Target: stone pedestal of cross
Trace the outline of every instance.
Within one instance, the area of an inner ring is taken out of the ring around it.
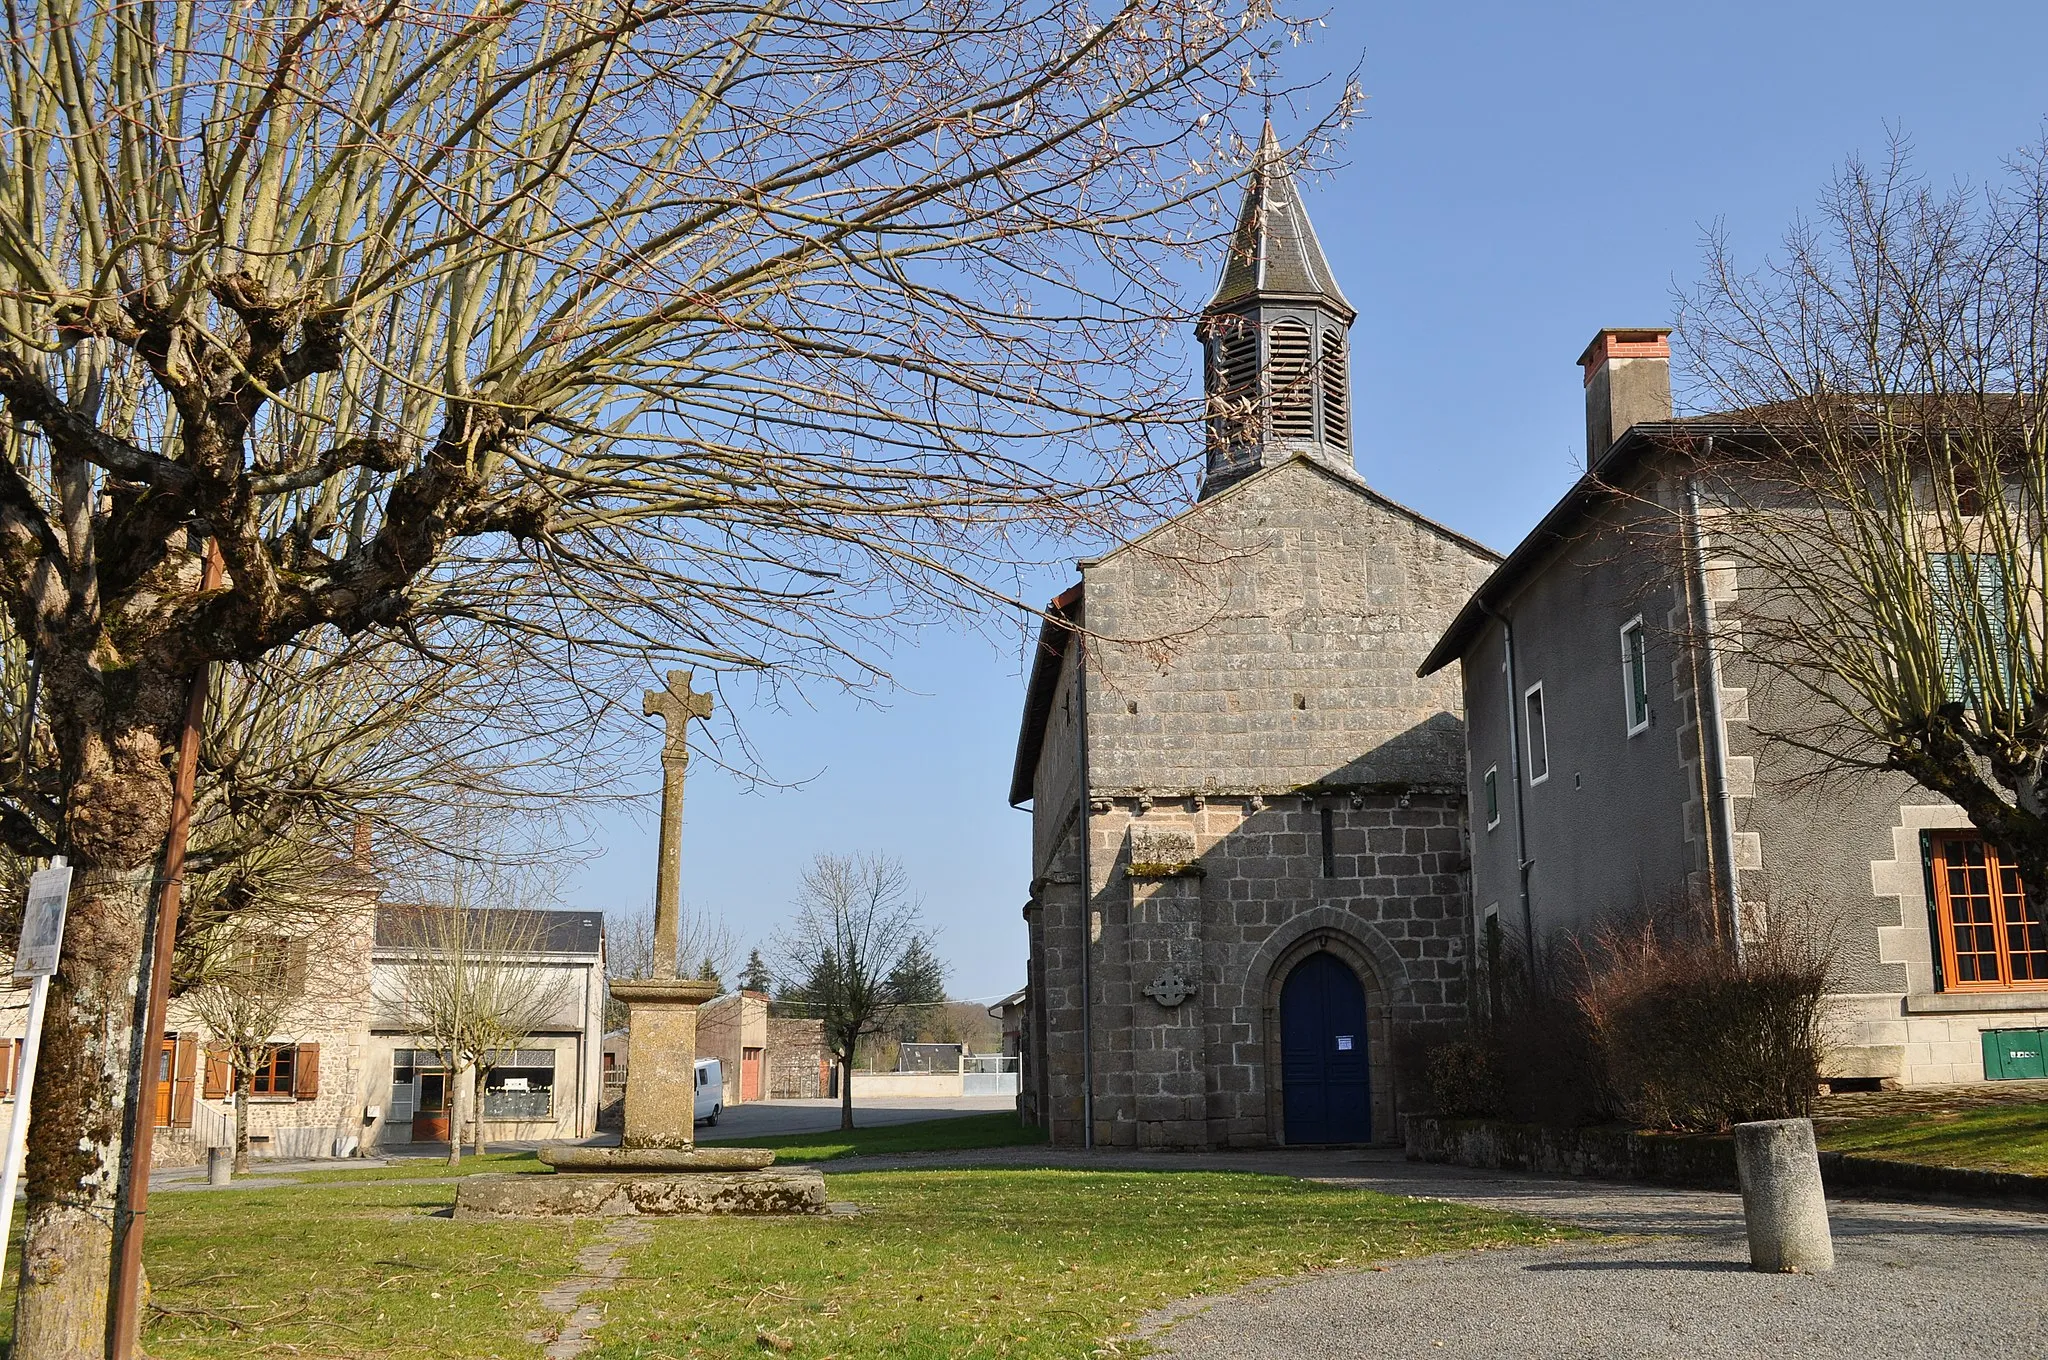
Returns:
[[[688,1150],[693,1147],[696,1091],[695,1056],[696,1009],[718,994],[716,984],[679,978],[677,964],[680,905],[680,852],[689,721],[708,719],[714,708],[712,697],[692,690],[692,672],[674,671],[667,675],[664,689],[645,692],[642,713],[664,719],[663,786],[659,838],[651,979],[612,982],[611,995],[627,1004],[629,1029],[623,1146],[627,1150]]]

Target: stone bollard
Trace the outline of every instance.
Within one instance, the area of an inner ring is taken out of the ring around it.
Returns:
[[[1803,1118],[1736,1124],[1733,1134],[1753,1271],[1813,1273],[1833,1269],[1834,1256],[1812,1122]]]
[[[212,1186],[222,1186],[230,1184],[231,1177],[233,1153],[231,1149],[220,1147],[209,1147],[207,1155],[207,1174],[208,1184]]]

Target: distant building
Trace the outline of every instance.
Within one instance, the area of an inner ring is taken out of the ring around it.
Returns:
[[[1411,1091],[1395,1057],[1464,1015],[1469,926],[1462,701],[1456,676],[1416,677],[1416,666],[1499,559],[1494,553],[1375,492],[1353,468],[1347,337],[1352,320],[1269,128],[1218,287],[1201,323],[1211,415],[1207,468],[1197,503],[1132,543],[1081,567],[1081,580],[1050,605],[1028,684],[1009,800],[1033,811],[1028,984],[1017,1044],[1025,1059],[1020,1110],[1061,1145],[1234,1146],[1392,1141]]]
[[[723,1079],[723,1105],[730,1106],[765,1099],[769,1024],[769,1001],[764,993],[743,990],[724,994],[701,1006],[697,1013],[697,1057],[720,1059]]]
[[[720,1059],[724,1086],[723,1105],[730,1106],[770,1099],[817,1098],[831,1093],[831,1080],[820,1020],[773,1015],[770,999],[762,992],[744,990],[721,995],[698,1008],[697,1057]],[[626,1078],[626,1035],[621,1031],[605,1040],[605,1072],[614,1089],[622,1089]]]

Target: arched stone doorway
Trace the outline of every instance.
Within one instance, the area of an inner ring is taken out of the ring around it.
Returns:
[[[1357,973],[1336,954],[1320,948],[1295,964],[1282,983],[1279,1008],[1283,1099],[1286,1139],[1289,1144],[1362,1143],[1372,1139],[1372,1101],[1366,990]]]

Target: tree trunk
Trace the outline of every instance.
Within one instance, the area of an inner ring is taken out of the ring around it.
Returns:
[[[466,1065],[452,1073],[448,1095],[449,1105],[449,1149],[447,1164],[451,1167],[459,1166],[465,1129],[463,1124],[466,1086],[470,1070]]]
[[[233,1172],[237,1175],[248,1175],[250,1171],[249,1107],[251,1078],[248,1073],[237,1071],[235,1075],[235,1132]]]
[[[852,1055],[850,1050],[840,1059],[841,1079],[841,1131],[852,1130],[854,1126],[851,1080],[853,1065]]]
[[[485,1078],[480,1070],[473,1073],[472,1124],[473,1133],[472,1150],[475,1155],[482,1155],[485,1151],[485,1135],[483,1110]]]
[[[86,858],[89,851],[73,837],[74,879],[60,965],[51,987],[27,1158],[23,1253],[12,1355],[15,1360],[69,1360],[103,1353],[124,1148],[123,1114],[131,1095],[137,977],[153,877],[146,852],[139,867],[113,868]],[[134,779],[117,788],[78,788],[73,792],[74,823],[90,815],[153,825],[160,839],[165,819],[150,804],[148,782]]]

